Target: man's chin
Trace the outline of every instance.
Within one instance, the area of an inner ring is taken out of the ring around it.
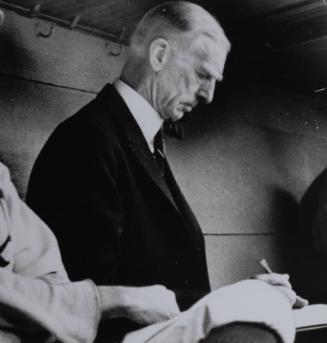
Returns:
[[[161,117],[167,122],[175,122],[183,118],[184,114],[184,111],[180,110],[174,110],[176,111],[167,113],[163,116]]]
[[[171,117],[171,119],[174,123],[175,122],[183,118],[184,114],[184,112],[182,111],[176,110],[178,111],[175,111]]]

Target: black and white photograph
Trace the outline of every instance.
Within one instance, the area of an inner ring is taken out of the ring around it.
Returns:
[[[0,343],[327,343],[327,0],[0,0]]]

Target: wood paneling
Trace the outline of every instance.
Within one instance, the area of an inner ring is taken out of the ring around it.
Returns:
[[[195,114],[189,121],[185,121],[186,139],[182,142],[171,139],[168,145],[168,151],[171,159],[172,167],[181,186],[202,225],[204,232],[219,234],[271,233],[284,230],[289,226],[294,224],[298,202],[313,179],[327,164],[327,131],[325,113],[315,99],[303,98],[281,91],[271,91],[271,96],[259,90],[261,85],[257,85],[257,94],[251,89],[244,90],[243,98],[236,93],[229,94],[230,106],[226,105],[212,109]],[[232,94],[237,101],[232,101]]]
[[[268,83],[249,81],[236,80],[231,82],[223,89],[223,93],[218,89],[216,93],[215,102],[204,111],[206,118],[203,122],[202,126],[210,129],[212,121],[218,120],[217,117],[221,120],[227,120],[241,122],[252,126],[279,130],[290,134],[301,135],[309,135],[316,137],[327,138],[327,124],[325,120],[327,108],[327,103],[319,98],[297,91],[284,88],[282,83],[273,86]]]
[[[45,85],[27,81],[22,81],[0,76],[0,154],[1,160],[7,164],[11,171],[20,194],[24,196],[30,171],[36,157],[41,148],[51,132],[58,123],[74,113],[82,106],[93,98],[94,94]]]
[[[38,30],[48,31],[50,24],[34,19],[25,18],[9,11],[5,11],[6,18],[5,23],[0,32],[0,138],[0,157],[10,167],[15,182],[21,195],[24,196],[29,175],[31,168],[38,153],[50,133],[59,122],[71,115],[96,95],[105,83],[113,81],[119,74],[124,60],[124,48],[118,57],[109,54],[120,50],[120,46],[115,43],[60,27],[56,27],[52,35],[46,39],[37,35]]]
[[[38,81],[64,87],[74,88],[91,92],[97,92],[105,83],[113,81],[119,75],[124,59],[124,48],[115,43],[60,27],[56,27],[51,36],[47,38],[37,36],[38,31],[48,32],[52,24],[42,22],[37,19],[26,19],[7,10],[5,23],[0,32],[0,74],[10,75],[30,80]],[[117,53],[121,51],[118,57],[109,54]]]
[[[207,257],[209,268],[210,281],[213,289],[251,277],[257,274],[265,273],[259,263],[262,258],[265,258],[276,272],[285,272],[285,256],[281,253],[280,242],[275,236],[262,236],[258,235],[250,236],[240,236],[206,236]]]
[[[16,7],[18,11],[27,15],[36,15],[43,17],[51,18],[66,25],[71,24],[76,16],[81,16],[76,27],[83,27],[97,30],[102,33],[115,36],[119,38],[120,31],[124,28],[128,36],[139,19],[145,14],[147,10],[159,4],[164,2],[164,0],[84,0],[77,1],[73,0],[58,1],[50,0],[41,2],[36,0],[1,0],[0,5]],[[211,0],[199,0],[194,2],[196,2],[213,12],[218,18],[222,15],[232,17],[237,21],[242,22],[249,18],[263,19],[274,17],[277,26],[282,22],[301,17],[316,11],[322,11],[327,7],[323,0],[281,0],[277,1],[267,0],[263,1],[253,0],[223,0],[218,2]]]

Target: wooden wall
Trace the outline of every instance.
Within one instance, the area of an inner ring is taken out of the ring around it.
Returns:
[[[263,271],[258,262],[263,257],[268,260],[276,271],[286,271],[291,257],[292,247],[292,238],[296,233],[296,224],[298,203],[307,187],[327,164],[327,105],[318,99],[263,84],[233,80],[222,93],[217,89],[215,104],[201,109],[185,120],[186,138],[183,143],[171,140],[170,153],[175,173],[201,224],[206,236],[208,257],[212,286],[217,287]]]
[[[294,229],[295,215],[298,201],[311,181],[327,165],[327,133],[326,106],[315,99],[264,85],[234,80],[225,89],[223,93],[217,91],[215,104],[200,109],[185,120],[186,138],[182,143],[171,138],[168,142],[168,154],[177,178],[200,222],[205,233],[212,286],[217,287],[252,275],[261,271],[257,261],[263,257],[270,261],[275,269],[281,271],[285,269],[285,261],[291,241],[285,239],[285,234]],[[24,18],[7,11],[5,24],[0,33],[0,158],[10,167],[20,194],[24,195],[29,174],[35,158],[49,134],[60,121],[72,114],[92,98],[105,83],[111,81],[119,74],[124,58],[124,48],[120,56],[112,56],[121,49],[118,45],[81,33],[57,27],[48,39],[38,35],[38,31],[47,32],[49,24],[40,22],[36,19]]]
[[[92,99],[105,83],[113,81],[119,75],[124,58],[124,48],[118,57],[111,55],[120,52],[120,45],[56,26],[51,36],[47,38],[42,37],[38,33],[48,33],[51,28],[51,24],[35,19],[25,18],[6,10],[4,24],[0,31],[0,157],[10,168],[20,194],[24,196],[29,174],[35,158],[49,134],[58,123],[75,112],[86,103]]]

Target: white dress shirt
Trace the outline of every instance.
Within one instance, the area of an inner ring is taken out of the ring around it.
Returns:
[[[122,80],[117,79],[113,84],[116,89],[123,99],[141,130],[146,141],[151,151],[154,152],[153,141],[155,136],[158,132],[163,124],[163,120],[159,114],[151,105],[148,101]]]

